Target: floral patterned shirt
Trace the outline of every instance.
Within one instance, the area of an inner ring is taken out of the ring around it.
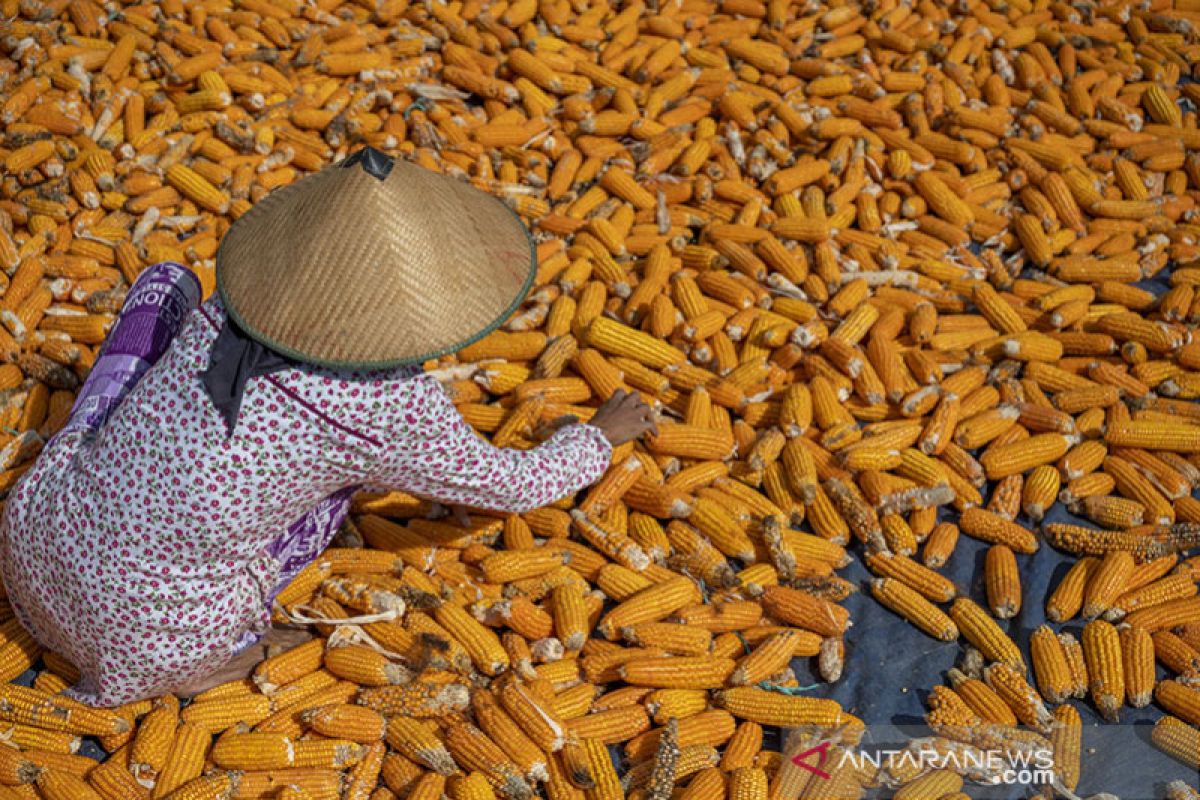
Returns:
[[[0,569],[18,617],[42,644],[66,656],[80,668],[82,677],[70,694],[88,704],[110,706],[166,692],[223,666],[247,632],[265,630],[280,565],[267,551],[288,525],[333,493],[357,485],[398,489],[439,501],[517,513],[551,503],[596,481],[608,466],[612,448],[598,428],[580,424],[564,427],[544,444],[527,451],[497,449],[472,431],[436,380],[416,368],[354,373],[316,368],[294,369],[250,380],[232,437],[198,380],[226,313],[216,295],[191,314],[168,352],[137,384],[98,432],[68,431],[52,440],[9,497],[0,528]]]

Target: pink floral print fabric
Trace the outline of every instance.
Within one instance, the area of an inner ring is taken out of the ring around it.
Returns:
[[[498,449],[473,433],[436,380],[415,368],[351,373],[310,367],[252,379],[231,437],[198,380],[226,313],[216,295],[189,316],[171,348],[122,401],[99,431],[70,430],[52,440],[9,496],[0,528],[0,571],[18,617],[43,645],[66,656],[81,669],[82,678],[69,694],[90,705],[111,706],[173,690],[222,666],[241,644],[266,630],[285,555],[275,545],[289,526],[335,493],[363,485],[407,491],[438,501],[516,513],[545,505],[597,481],[611,460],[611,447],[597,427],[568,425],[543,444],[528,451]]]

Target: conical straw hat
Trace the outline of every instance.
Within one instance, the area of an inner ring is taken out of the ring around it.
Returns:
[[[250,336],[277,351],[307,363],[348,368],[381,368],[422,361],[460,349],[497,328],[520,304],[531,286],[536,266],[532,240],[520,219],[502,202],[472,186],[367,148],[342,161],[266,196],[235,222],[224,238],[216,257],[217,286],[229,314]]]

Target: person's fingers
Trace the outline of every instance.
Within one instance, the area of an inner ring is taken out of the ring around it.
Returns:
[[[471,520],[467,508],[461,505],[452,505],[452,511],[454,516],[459,525],[465,528],[471,526]]]
[[[558,417],[548,422],[537,427],[534,432],[534,437],[540,439],[547,438],[563,427],[573,424],[578,423],[579,419],[576,415],[571,414],[567,414]]]

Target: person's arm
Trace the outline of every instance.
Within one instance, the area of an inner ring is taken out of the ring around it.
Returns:
[[[536,509],[576,492],[600,479],[610,463],[613,446],[603,428],[589,424],[570,424],[559,428],[549,440],[527,451],[495,447],[477,435],[453,405],[439,384],[431,380],[420,380],[399,418],[398,444],[382,456],[379,470],[369,483],[393,488],[446,504],[517,513]]]

